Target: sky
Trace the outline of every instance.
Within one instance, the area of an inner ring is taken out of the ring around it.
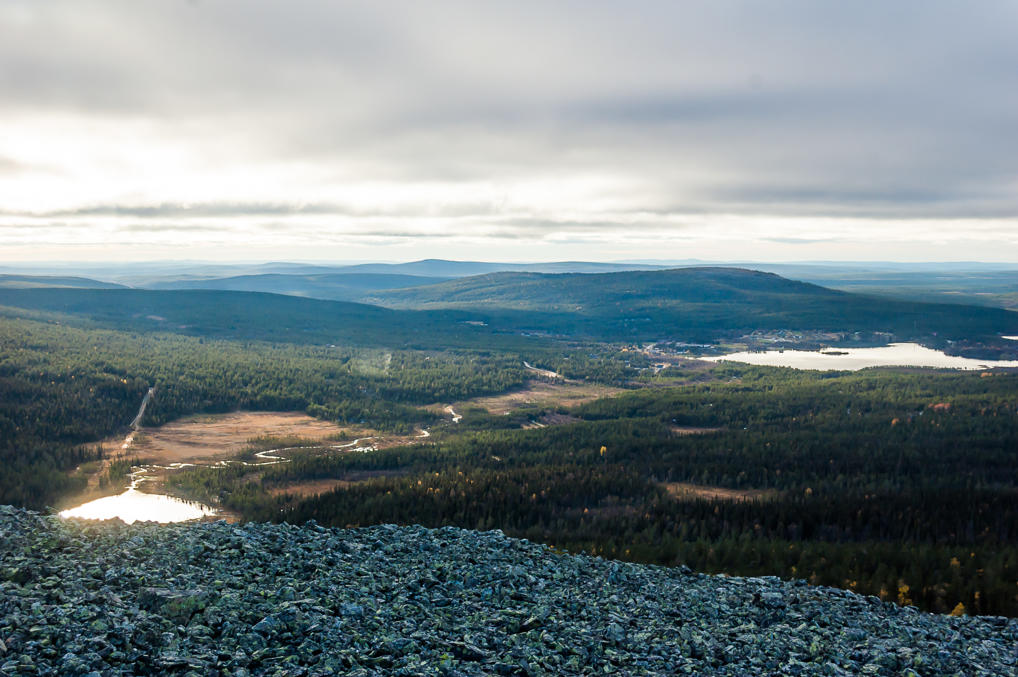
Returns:
[[[675,259],[786,261],[805,260],[1018,261],[1018,3],[1009,0],[845,2],[768,0],[640,1],[333,2],[296,0],[4,0],[0,5],[0,262],[194,260],[394,261],[433,258],[503,261]]]

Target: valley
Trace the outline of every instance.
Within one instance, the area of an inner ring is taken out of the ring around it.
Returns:
[[[882,303],[750,271],[709,269],[579,273],[492,273],[392,291],[413,307],[393,308],[244,291],[39,288],[0,288],[0,428],[3,442],[0,491],[3,501],[33,507],[72,507],[100,497],[149,500],[161,496],[237,521],[280,521],[354,527],[382,523],[493,529],[573,552],[736,575],[775,575],[853,590],[929,610],[1018,615],[1018,496],[1013,449],[1018,448],[1018,372],[992,359],[1014,359],[1018,324],[1005,310],[906,302]],[[916,351],[939,356],[933,367],[850,364],[847,359],[912,340]],[[804,350],[824,361],[816,371],[725,361],[733,352],[765,348],[787,357]],[[936,350],[961,344],[976,353],[977,371],[958,370],[971,362]]]
[[[407,2],[2,0],[0,17],[0,676],[193,677],[660,675],[831,677],[1018,676],[1018,44],[1014,3],[891,2]]]

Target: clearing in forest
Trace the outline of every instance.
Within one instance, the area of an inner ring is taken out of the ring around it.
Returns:
[[[523,388],[510,392],[492,396],[480,397],[458,402],[453,405],[458,412],[471,407],[480,407],[495,415],[501,415],[523,407],[537,407],[553,409],[560,407],[569,407],[616,394],[624,390],[603,385],[576,381],[550,382],[536,380],[527,382]]]
[[[378,470],[374,471],[361,471],[351,472],[343,478],[328,478],[308,480],[297,480],[281,484],[269,489],[269,494],[276,496],[287,495],[299,498],[305,498],[329,492],[339,488],[345,488],[377,478],[398,477],[406,475],[408,471],[404,470]]]
[[[100,481],[113,462],[119,458],[137,458],[149,467],[147,487],[158,486],[170,465],[178,463],[207,464],[233,457],[249,448],[256,438],[273,438],[311,442],[325,442],[330,445],[342,444],[344,440],[372,439],[372,446],[379,448],[411,443],[417,438],[389,436],[382,438],[376,431],[358,426],[346,427],[311,417],[301,412],[262,412],[240,411],[223,414],[200,414],[188,416],[157,427],[143,427],[123,438],[110,438],[101,443],[107,454],[103,461],[81,466],[75,471],[88,476],[88,486],[82,494],[69,500],[69,504],[76,504],[119,489],[118,485],[102,488]]]
[[[105,448],[114,454],[122,453],[147,459],[156,463],[171,463],[232,456],[244,450],[252,438],[263,437],[292,438],[297,437],[312,440],[334,438],[344,434],[350,438],[372,436],[375,432],[360,428],[352,429],[311,417],[301,412],[256,412],[243,411],[224,414],[188,416],[157,427],[144,427],[140,429],[127,449],[121,449],[122,440],[104,443]]]
[[[671,496],[678,499],[703,499],[727,501],[761,501],[779,497],[776,489],[732,489],[714,486],[697,485],[688,483],[671,482],[661,484]]]

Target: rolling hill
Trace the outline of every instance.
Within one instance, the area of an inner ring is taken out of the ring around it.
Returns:
[[[343,268],[342,272],[403,274],[445,278],[464,277],[500,272],[583,273],[613,272],[631,270],[652,270],[664,267],[657,265],[571,261],[540,263],[510,263],[444,260],[440,259],[428,259],[405,263],[376,263],[352,265]]]
[[[417,311],[395,310],[363,304],[312,299],[267,293],[206,290],[176,290],[160,291],[129,289],[96,290],[86,289],[0,289],[0,307],[15,315],[21,309],[58,315],[55,319],[86,320],[90,326],[145,332],[165,332],[205,337],[307,344],[339,344],[356,346],[445,348],[456,347],[498,346],[514,341],[514,337],[494,337],[491,328],[463,323],[473,315],[455,311]]]
[[[1018,314],[998,309],[915,302],[858,295],[783,278],[775,274],[736,268],[699,267],[651,271],[633,271],[597,274],[495,273],[426,286],[372,293],[362,300],[394,308],[445,309],[525,313],[525,324],[551,332],[602,337],[651,339],[666,336],[709,337],[723,331],[784,328],[838,331],[877,331],[893,333],[897,338],[956,338],[994,337],[1018,327]]]
[[[93,289],[109,289],[124,288],[124,285],[75,276],[55,276],[8,274],[0,274],[0,288],[12,289],[35,288],[70,288]]]
[[[347,273],[301,274],[269,273],[206,279],[189,279],[158,282],[146,285],[148,289],[196,289],[264,292],[330,300],[357,300],[372,291],[404,288],[444,282],[446,278],[387,273]]]
[[[111,327],[213,336],[307,343],[340,343],[395,346],[412,344],[428,347],[503,345],[511,335],[532,334],[611,341],[686,340],[711,341],[756,330],[817,330],[843,332],[888,332],[897,340],[919,340],[929,345],[951,340],[1001,343],[999,336],[1018,334],[1018,314],[997,308],[914,302],[858,295],[741,268],[697,268],[588,274],[496,273],[401,289],[366,291],[363,299],[373,304],[330,301],[248,291],[99,289],[0,289],[0,305],[81,316]]]

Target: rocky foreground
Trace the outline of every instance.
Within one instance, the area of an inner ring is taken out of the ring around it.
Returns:
[[[72,522],[0,506],[0,674],[84,674],[99,675],[185,673],[198,675],[449,674],[508,674],[933,675],[1018,675],[1018,621],[1001,618],[956,618],[924,614],[847,592],[770,578],[730,578],[553,553],[549,548],[491,532],[387,526],[348,530],[263,524],[231,525],[223,522],[173,526]]]

